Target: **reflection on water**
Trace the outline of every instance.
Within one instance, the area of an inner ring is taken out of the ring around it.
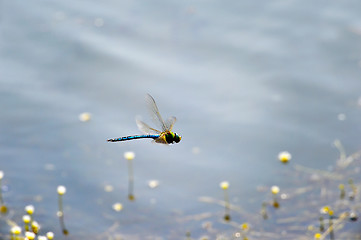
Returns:
[[[189,238],[198,239],[205,235],[209,238],[289,239],[305,236],[311,239],[324,224],[323,236],[348,237],[359,229],[359,222],[350,222],[359,212],[359,187],[360,113],[360,11],[359,1],[330,3],[297,1],[288,2],[246,1],[237,3],[155,2],[151,4],[138,4],[131,1],[83,2],[26,2],[16,0],[0,2],[0,110],[0,169],[4,174],[1,184],[2,197],[7,213],[0,216],[0,239],[9,238],[11,225],[16,223],[24,229],[22,218],[25,205],[35,206],[34,218],[41,224],[40,233],[54,232],[56,238],[61,238],[62,232],[59,226],[57,186],[66,186],[67,191],[63,198],[65,223],[70,239],[89,238],[106,238],[141,239],[145,237],[167,239]],[[172,146],[160,146],[145,140],[112,144],[105,142],[109,137],[139,134],[133,118],[143,111],[145,93],[153,94],[164,116],[177,116],[176,132],[182,135],[182,142]],[[276,155],[285,149],[293,155],[287,166],[278,162]],[[135,152],[131,175],[123,153],[129,151]],[[226,202],[219,185],[223,180],[229,183]],[[327,205],[332,210],[321,214],[319,209]],[[271,194],[271,186],[279,186],[279,193]],[[335,139],[340,139],[343,147],[332,145]],[[341,198],[340,183],[344,185],[345,197]],[[225,210],[229,211],[230,221],[224,221]],[[150,182],[155,180],[158,185],[152,189]],[[338,155],[341,151],[340,161],[335,164]],[[335,224],[333,233],[328,226]]]

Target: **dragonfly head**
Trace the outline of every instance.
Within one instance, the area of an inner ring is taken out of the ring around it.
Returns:
[[[165,135],[165,136],[167,143],[171,144],[180,142],[181,138],[182,137],[177,134],[172,132],[170,132]]]
[[[174,140],[176,143],[180,142],[181,138],[181,136],[176,134],[175,132],[174,134]]]

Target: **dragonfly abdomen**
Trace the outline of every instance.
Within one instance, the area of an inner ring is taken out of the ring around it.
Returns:
[[[109,139],[106,141],[111,142],[125,141],[129,140],[145,138],[150,138],[155,139],[159,137],[161,135],[135,135],[133,136],[128,136],[119,138]]]

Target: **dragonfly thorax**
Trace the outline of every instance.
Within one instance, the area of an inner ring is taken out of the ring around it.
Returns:
[[[164,136],[167,143],[170,144],[176,143],[180,142],[181,138],[181,136],[180,136],[175,133],[171,132],[167,132]]]

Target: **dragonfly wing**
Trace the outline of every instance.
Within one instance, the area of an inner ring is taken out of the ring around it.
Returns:
[[[161,132],[153,128],[152,128],[148,125],[142,121],[137,119],[136,118],[136,123],[140,131],[146,134],[160,134]]]
[[[159,127],[161,127],[163,131],[167,131],[167,126],[160,114],[157,106],[155,101],[151,95],[149,94],[148,93],[146,98],[147,100],[148,108],[150,112],[152,119],[153,120],[155,124],[159,125]]]
[[[175,122],[176,122],[176,117],[172,116],[173,117],[168,118],[165,123],[166,127],[167,132],[168,131],[171,131]]]

